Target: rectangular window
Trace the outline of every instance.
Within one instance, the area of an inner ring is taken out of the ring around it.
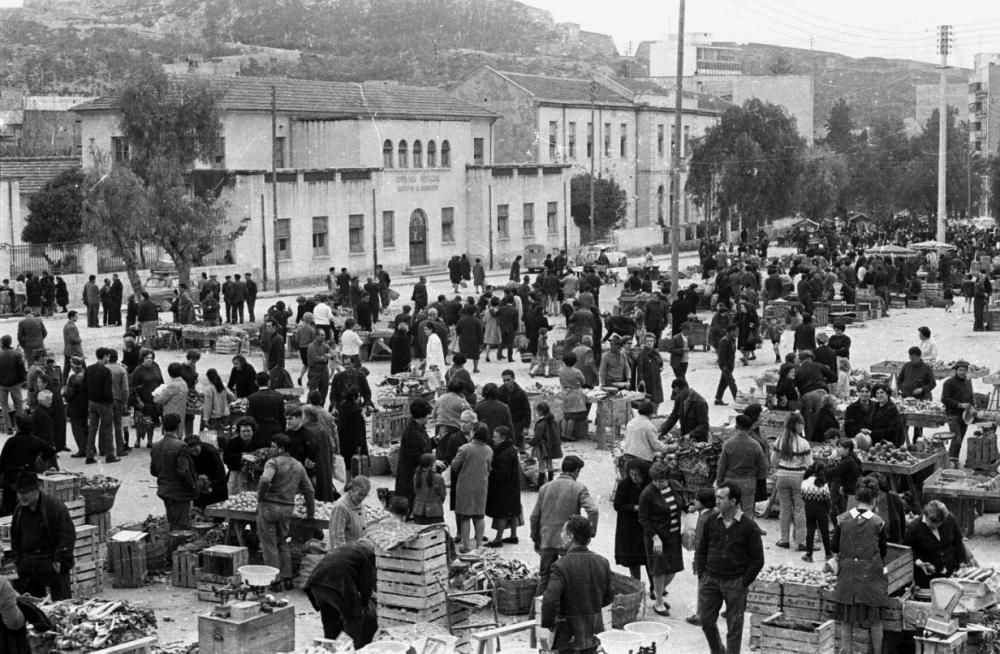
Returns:
[[[547,202],[547,229],[549,234],[558,234],[558,202]]]
[[[353,214],[349,216],[349,253],[359,253],[364,252],[364,215],[360,214]]]
[[[534,203],[524,203],[522,215],[523,223],[523,237],[534,237]]]
[[[665,133],[663,124],[657,124],[657,154],[659,157],[663,157],[664,153]]]
[[[484,138],[474,138],[473,143],[473,160],[475,165],[484,165]]]
[[[576,155],[576,122],[569,122],[567,135],[568,145],[568,157],[571,159],[575,159]]]
[[[214,169],[225,169],[225,137],[220,137],[216,140],[211,159],[211,164]]]
[[[441,217],[442,243],[455,243],[454,228],[454,207],[446,207],[442,209]]]
[[[588,122],[587,127],[587,158],[592,158],[594,155],[594,127],[593,123]]]
[[[509,206],[505,204],[497,205],[497,221],[498,233],[500,238],[509,238]]]
[[[628,127],[627,123],[620,123],[620,158],[627,158],[627,133]]]
[[[383,211],[383,246],[387,248],[394,248],[394,211]]]
[[[112,145],[114,152],[114,163],[120,163],[127,162],[130,158],[129,146],[124,137],[112,137]]]
[[[557,160],[558,144],[558,125],[557,121],[549,121],[549,158],[552,162]]]
[[[274,164],[276,168],[280,169],[285,167],[285,137],[275,137],[273,145],[273,150]]]
[[[611,130],[611,123],[604,123],[604,157],[611,157],[611,137],[612,139]]]
[[[686,125],[683,128],[683,139],[682,144],[683,150],[681,154],[682,158],[687,156],[689,144],[690,136],[690,126]]]
[[[314,257],[325,257],[329,255],[328,224],[328,216],[320,216],[312,218],[312,245]]]
[[[275,232],[277,256],[278,260],[291,260],[290,243],[290,219],[279,219],[276,221]]]

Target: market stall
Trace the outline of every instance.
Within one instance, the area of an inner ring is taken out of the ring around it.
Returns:
[[[924,498],[942,500],[956,517],[966,537],[972,537],[975,532],[975,518],[984,512],[984,503],[991,500],[1000,500],[1000,475],[995,472],[984,474],[962,469],[942,469],[936,471],[924,481]]]
[[[872,447],[867,453],[860,453],[862,472],[880,472],[886,474],[892,491],[898,493],[903,483],[912,492],[915,504],[919,507],[923,506],[922,492],[915,476],[924,471],[934,471],[948,464],[947,452],[942,449],[932,452],[911,452],[903,448],[896,448],[884,441]]]

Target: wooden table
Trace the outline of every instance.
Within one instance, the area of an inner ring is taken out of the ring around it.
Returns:
[[[976,514],[983,513],[983,502],[1000,499],[1000,475],[992,474],[967,474],[964,481],[950,481],[944,478],[944,470],[938,470],[924,481],[924,495],[928,497],[942,498],[956,516],[967,538],[974,535]]]
[[[874,364],[870,365],[870,372],[877,374],[885,374],[890,375],[891,379],[890,387],[897,387],[897,377],[902,368],[906,363],[902,361],[891,361],[887,360]]]
[[[905,480],[912,491],[917,507],[922,509],[923,503],[921,493],[914,479],[914,475],[925,470],[938,468],[948,462],[947,450],[940,450],[933,453],[912,453],[920,460],[909,466],[904,465],[867,461],[861,461],[862,471],[866,473],[871,472],[881,472],[887,475],[891,490],[899,494],[900,480]]]
[[[216,505],[211,505],[205,508],[205,515],[227,519],[229,523],[226,536],[227,544],[236,544],[245,547],[244,524],[256,524],[258,513],[224,508],[220,508]],[[294,517],[290,520],[292,525],[317,530],[327,529],[329,525],[328,521],[315,518],[311,519]]]

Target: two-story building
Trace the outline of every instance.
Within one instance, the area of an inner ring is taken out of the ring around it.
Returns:
[[[273,269],[276,256],[282,280],[318,278],[330,267],[345,267],[362,274],[380,263],[390,270],[438,271],[451,256],[466,253],[490,266],[503,266],[532,242],[553,249],[574,246],[580,235],[568,216],[568,165],[494,166],[494,113],[431,88],[418,88],[386,83],[344,83],[294,79],[209,78],[221,96],[222,136],[212,160],[198,163],[197,169],[217,169],[230,226],[249,224],[233,248],[238,266]],[[93,152],[102,152],[119,162],[128,159],[128,144],[121,135],[115,98],[108,96],[74,108],[80,116],[85,168],[94,165]],[[276,190],[277,215],[271,201]],[[272,179],[272,158],[277,172]]]
[[[675,108],[673,90],[651,80],[597,78],[590,80],[505,72],[486,66],[463,81],[453,92],[459,98],[500,115],[493,127],[494,157],[497,162],[528,162],[546,165],[564,163],[572,165],[572,175],[593,172],[597,176],[613,179],[629,196],[624,228],[670,225],[671,165]],[[688,140],[702,136],[707,128],[717,123],[726,104],[717,98],[698,93],[685,93],[682,105],[683,128],[681,158],[688,156]],[[686,197],[681,206],[681,223],[698,222],[702,218]]]

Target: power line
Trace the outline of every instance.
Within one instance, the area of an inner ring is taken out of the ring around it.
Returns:
[[[819,25],[826,29],[828,25],[838,25],[851,31],[847,32],[837,30],[841,33],[854,34],[858,32],[869,32],[882,35],[876,38],[883,39],[889,36],[895,37],[904,36],[912,36],[925,34],[928,30],[924,29],[920,30],[887,30],[845,23],[838,21],[806,11],[800,6],[787,4],[783,2],[777,2],[787,14],[792,14],[790,17],[796,18],[793,14],[797,13],[805,15],[820,21]],[[799,18],[802,22],[814,25],[818,24]]]

